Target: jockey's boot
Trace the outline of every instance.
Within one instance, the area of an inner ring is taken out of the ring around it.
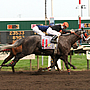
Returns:
[[[54,38],[51,39],[51,43],[57,43],[57,37],[59,36],[56,35],[52,37]]]

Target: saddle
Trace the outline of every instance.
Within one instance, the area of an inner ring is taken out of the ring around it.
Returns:
[[[51,41],[52,37],[50,36],[41,36],[41,45],[42,49],[57,49],[57,44],[53,43],[51,43]],[[58,40],[57,39],[57,41],[58,41]]]

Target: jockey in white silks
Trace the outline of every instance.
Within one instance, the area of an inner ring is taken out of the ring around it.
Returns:
[[[51,26],[46,26],[36,25],[33,29],[33,31],[40,35],[45,36],[45,33],[42,32],[45,32],[50,35],[54,35],[54,36],[51,40],[52,43],[54,39],[55,41],[59,35],[60,36],[62,32],[69,33],[73,33],[70,31],[64,30],[69,27],[69,24],[66,22],[65,22],[61,25],[62,24]]]

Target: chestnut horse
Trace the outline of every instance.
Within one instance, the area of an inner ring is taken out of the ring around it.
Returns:
[[[15,47],[10,49],[10,53],[8,57],[6,58],[5,59],[1,65],[0,68],[1,70],[2,66],[4,66],[5,64],[6,63],[14,57],[16,57],[16,54],[22,52],[22,45],[21,45],[17,47]],[[13,44],[17,41],[15,39],[15,42],[14,40],[12,44]],[[13,72],[15,72],[15,71],[12,67]]]

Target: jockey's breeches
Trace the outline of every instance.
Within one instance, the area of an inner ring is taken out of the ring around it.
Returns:
[[[44,34],[41,30],[39,30],[38,26],[35,26],[33,29],[33,31],[40,35],[45,36],[45,32]]]

